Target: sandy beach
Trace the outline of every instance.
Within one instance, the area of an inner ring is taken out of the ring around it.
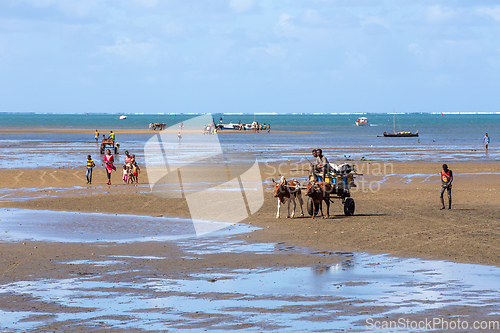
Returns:
[[[441,165],[434,163],[411,163],[391,164],[390,175],[369,173],[385,171],[373,163],[358,164],[358,171],[365,171],[364,176],[358,178],[359,187],[355,189],[352,195],[356,203],[356,214],[351,217],[343,216],[343,205],[338,201],[331,204],[331,219],[309,218],[286,219],[285,207],[279,220],[275,218],[277,203],[272,195],[270,186],[266,188],[264,205],[258,212],[243,222],[263,228],[250,235],[249,239],[260,242],[286,242],[294,245],[334,251],[360,251],[378,253],[390,253],[395,255],[495,265],[500,265],[498,242],[500,233],[499,201],[500,178],[498,174],[500,167],[495,163],[467,163],[449,164],[456,175],[453,190],[453,209],[440,211],[438,174]],[[105,186],[105,173],[102,168],[95,171],[93,186],[85,186],[83,169],[35,170],[4,170],[0,179],[0,187],[16,189],[21,192],[28,188],[40,188],[29,195],[38,196],[34,199],[0,203],[6,207],[68,211],[189,217],[189,211],[184,199],[160,198],[150,193],[147,184],[147,170],[142,170],[139,186],[122,184],[119,172],[113,173],[112,186]],[[296,165],[279,168],[286,177],[304,179],[305,171],[297,171]],[[267,165],[262,168],[263,179],[279,178],[279,174],[272,174],[276,167]],[[369,188],[370,183],[380,181],[384,176],[388,177],[380,186]]]
[[[344,216],[341,201],[332,202],[329,219],[302,217],[287,220],[285,207],[281,207],[281,219],[275,219],[277,202],[271,191],[271,179],[278,179],[282,176],[304,180],[307,174],[307,164],[261,164],[261,173],[265,188],[264,205],[254,214],[242,222],[255,231],[218,239],[218,248],[232,248],[235,244],[272,245],[268,252],[195,252],[197,260],[185,260],[186,251],[170,242],[108,243],[24,241],[0,243],[2,272],[0,279],[3,285],[14,286],[18,280],[31,276],[33,286],[41,281],[72,279],[102,281],[97,289],[105,298],[114,299],[105,286],[110,283],[120,287],[121,293],[132,295],[139,287],[143,295],[152,291],[146,287],[150,280],[166,278],[180,281],[201,280],[216,283],[222,276],[243,270],[250,272],[265,270],[275,271],[308,268],[316,275],[339,265],[348,265],[354,253],[370,253],[365,268],[370,269],[380,263],[380,269],[388,269],[394,265],[371,256],[387,254],[401,258],[415,258],[500,266],[499,246],[500,230],[499,208],[500,168],[497,163],[448,163],[455,174],[453,193],[453,209],[439,210],[439,163],[407,163],[381,164],[374,162],[358,162],[358,187],[351,192],[356,204],[355,216]],[[87,213],[108,213],[135,218],[139,216],[189,218],[189,210],[184,198],[161,198],[152,194],[147,183],[147,170],[143,167],[139,184],[122,184],[120,172],[113,173],[111,186],[107,186],[104,168],[95,169],[92,185],[85,185],[85,169],[1,170],[0,188],[4,190],[1,205],[7,217],[10,209],[19,209]],[[199,312],[199,316],[187,310],[177,322],[168,321],[168,327],[183,329],[207,328],[228,330],[257,327],[271,331],[282,327],[263,323],[242,325],[240,314],[229,317]],[[62,314],[65,310],[58,305],[13,293],[2,296],[2,307],[15,312],[45,313],[51,311]],[[279,312],[284,316],[300,316],[311,311],[317,315],[331,311],[341,311],[347,316],[356,316],[363,301],[352,299],[349,305],[336,297],[315,310],[297,309]],[[433,312],[421,311],[408,317],[417,320],[431,315],[452,316],[464,314],[471,320],[484,318],[486,311],[444,306]],[[374,316],[398,309],[396,305],[370,305],[363,308]],[[44,329],[72,329],[74,321],[60,319],[45,325]],[[336,286],[362,286],[373,282],[351,279]],[[210,293],[209,299],[233,300],[233,294]],[[104,234],[113,232],[105,219],[95,227],[103,229]],[[351,331],[362,331],[367,323],[354,321]],[[102,324],[78,322],[78,326],[92,330]],[[197,176],[210,175],[211,168],[197,167]],[[303,299],[294,295],[286,301],[302,305]],[[331,317],[326,315],[317,322],[328,326]],[[204,241],[199,245],[191,245],[198,249],[214,246]],[[150,226],[144,223],[136,232],[140,234]],[[260,310],[259,320],[266,321],[265,311]],[[85,304],[70,311],[87,311]],[[103,264],[110,259],[120,261],[113,265]],[[145,305],[138,305],[137,311],[144,311]],[[242,305],[235,305],[235,309],[242,311]],[[156,292],[147,297],[159,297]],[[194,297],[189,293],[181,297]],[[1,230],[8,235],[11,230]],[[488,301],[498,302],[498,297]],[[72,223],[65,225],[71,230]]]

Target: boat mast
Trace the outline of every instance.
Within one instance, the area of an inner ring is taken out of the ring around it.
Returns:
[[[393,104],[393,133],[397,133],[395,131],[395,108]]]

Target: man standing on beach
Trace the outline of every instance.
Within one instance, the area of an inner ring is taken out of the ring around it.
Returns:
[[[441,176],[442,184],[440,193],[440,197],[442,205],[441,210],[445,209],[444,196],[444,192],[446,189],[448,197],[449,201],[449,208],[447,209],[451,209],[452,198],[451,195],[453,176],[452,170],[448,169],[447,163],[442,165],[443,170],[441,172]]]
[[[99,133],[97,129],[96,130],[95,134],[95,138],[96,144],[98,141],[99,137]]]
[[[114,131],[110,131],[110,134],[109,136],[114,142],[115,138],[115,133],[112,132]]]
[[[483,139],[483,144],[485,144],[485,149],[488,150],[488,146],[490,142],[490,137],[489,139],[488,133],[486,133],[484,138]]]

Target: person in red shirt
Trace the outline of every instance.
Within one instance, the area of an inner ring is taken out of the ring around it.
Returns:
[[[449,201],[449,208],[447,209],[451,209],[452,199],[451,193],[452,187],[453,175],[452,170],[448,169],[447,163],[442,165],[443,170],[441,172],[441,179],[442,183],[440,193],[440,197],[442,205],[441,210],[445,209],[444,196],[445,189],[447,193]]]
[[[104,161],[108,180],[107,185],[111,185],[111,173],[114,169],[116,172],[116,168],[114,165],[114,158],[109,149],[106,150],[106,154],[104,157]]]

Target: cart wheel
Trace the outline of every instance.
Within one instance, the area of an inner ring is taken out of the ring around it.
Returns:
[[[311,197],[308,197],[307,204],[307,211],[310,216],[312,216],[313,214],[313,201]],[[314,215],[317,215],[319,211],[319,207],[320,206],[316,207],[315,213]]]
[[[344,213],[346,216],[350,216],[354,215],[355,207],[355,203],[353,199],[351,198],[349,198],[345,201],[344,206]]]

